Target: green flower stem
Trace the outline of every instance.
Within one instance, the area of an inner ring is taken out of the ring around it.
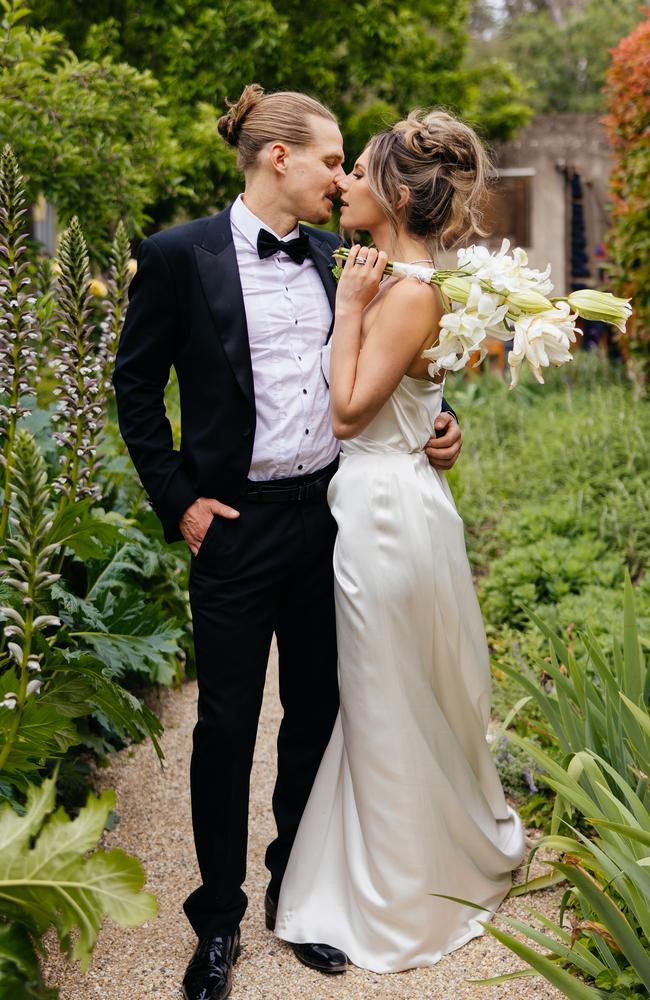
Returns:
[[[4,459],[3,463],[4,469],[4,494],[2,510],[0,517],[0,540],[6,537],[10,508],[11,494],[11,479],[13,464],[13,451],[15,439],[16,425],[15,418],[11,419],[7,434],[7,441],[4,453]]]
[[[465,277],[471,277],[473,272],[467,270],[455,268],[457,269],[436,269],[430,280],[430,284],[437,286],[442,285],[448,278],[460,276]],[[344,247],[340,247],[333,253],[333,257],[337,260],[345,262],[349,256],[350,251]],[[492,284],[482,279],[479,284],[484,291],[499,295],[503,295],[503,293],[496,290]],[[393,262],[388,261],[384,269],[384,274],[390,276],[393,274],[394,268]]]

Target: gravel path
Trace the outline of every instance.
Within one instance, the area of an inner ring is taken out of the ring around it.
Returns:
[[[120,821],[114,831],[105,835],[104,846],[118,846],[140,857],[147,873],[147,888],[157,895],[160,906],[157,918],[136,929],[124,929],[107,922],[101,930],[90,971],[85,976],[61,959],[55,939],[48,937],[50,956],[45,971],[48,984],[59,986],[62,1000],[179,1000],[182,976],[196,940],[182,910],[182,901],[198,882],[191,827],[189,795],[189,761],[196,700],[196,685],[190,682],[177,691],[163,690],[156,708],[164,720],[165,767],[162,771],[152,748],[147,742],[117,754],[109,769],[98,773],[97,788],[113,787],[117,790]],[[452,1000],[559,1000],[561,995],[541,978],[525,978],[497,986],[481,987],[469,984],[466,980],[500,974],[520,967],[516,958],[487,934],[470,942],[431,968],[381,976],[353,968],[343,976],[329,978],[300,965],[289,947],[265,929],[262,908],[267,873],[263,863],[265,847],[274,834],[270,802],[275,773],[275,738],[281,714],[277,693],[277,664],[275,650],[272,655],[256,751],[251,793],[249,856],[247,890],[250,904],[242,926],[242,955],[235,968],[232,1000]],[[559,891],[536,893],[534,904],[555,918]],[[522,900],[508,900],[501,911],[527,918]]]

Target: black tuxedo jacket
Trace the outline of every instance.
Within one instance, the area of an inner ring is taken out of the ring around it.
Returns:
[[[162,524],[166,542],[182,539],[179,522],[186,509],[201,495],[232,504],[245,492],[253,449],[256,420],[253,377],[245,311],[228,208],[218,214],[168,229],[142,241],[138,255],[138,269],[129,289],[129,304],[117,353],[113,377],[120,430],[148,497]],[[333,309],[336,289],[332,252],[342,241],[333,233],[301,225],[309,240],[314,261]],[[177,372],[181,410],[181,450],[173,450],[172,431],[164,409],[164,393],[172,364]]]

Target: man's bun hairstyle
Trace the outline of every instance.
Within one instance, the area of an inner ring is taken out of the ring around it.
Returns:
[[[258,84],[251,84],[246,86],[236,103],[225,100],[229,110],[219,118],[217,125],[218,131],[229,145],[237,148],[241,129],[246,117],[264,95],[264,89]]]
[[[289,91],[266,93],[259,84],[254,83],[246,86],[236,103],[226,101],[229,110],[219,118],[217,127],[219,132],[226,142],[237,149],[237,165],[244,171],[255,165],[260,152],[267,143],[280,142],[305,147],[313,142],[313,134],[308,118],[315,116],[336,122],[335,117],[324,105],[305,94]]]

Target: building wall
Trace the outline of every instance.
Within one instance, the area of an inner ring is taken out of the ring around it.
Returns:
[[[494,150],[498,169],[525,168],[535,170],[531,180],[531,245],[527,248],[532,266],[543,268],[550,262],[557,292],[564,295],[570,275],[568,249],[570,214],[570,176],[576,171],[581,177],[586,236],[586,246],[593,283],[598,283],[599,260],[596,255],[596,247],[603,242],[609,223],[607,208],[608,200],[608,180],[611,167],[611,155],[606,135],[598,115],[576,115],[538,116],[511,141],[497,145]],[[589,279],[583,279],[582,284],[590,284]]]
[[[570,255],[569,251],[571,196],[570,178],[575,173],[580,174],[585,222],[586,246],[591,278],[580,278],[580,285],[602,285],[602,260],[597,259],[596,248],[603,242],[608,226],[608,179],[611,168],[611,155],[606,135],[599,115],[539,115],[511,141],[494,144],[493,151],[496,167],[508,180],[515,176],[527,178],[530,219],[527,227],[529,235],[527,250],[531,266],[544,269],[547,263],[551,264],[556,294],[565,294],[570,280]],[[492,217],[494,230],[490,239],[481,241],[497,249],[504,235],[512,239],[512,231],[506,223],[499,227],[498,210]],[[455,255],[445,255],[440,266],[446,266],[455,261]]]

